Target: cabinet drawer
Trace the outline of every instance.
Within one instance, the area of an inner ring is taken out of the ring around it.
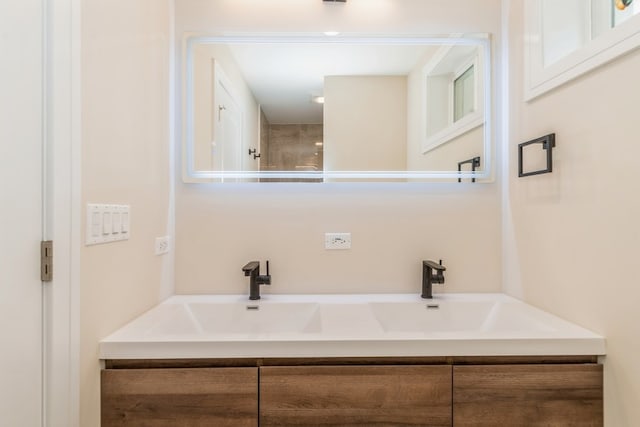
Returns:
[[[453,415],[454,426],[580,426],[603,426],[603,378],[602,365],[586,364],[584,365],[511,365],[453,366]]]
[[[176,368],[174,369],[119,369],[103,370],[101,375],[102,427],[118,426],[257,426],[258,394],[258,368]]]
[[[260,367],[260,426],[299,426],[316,425],[329,426],[360,426],[364,425],[391,426],[410,425],[451,426],[451,366],[446,365],[430,366],[315,366],[293,367]]]

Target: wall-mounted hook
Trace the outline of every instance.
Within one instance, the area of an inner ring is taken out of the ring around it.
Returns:
[[[257,151],[257,149],[253,148],[255,149],[250,149],[252,148],[248,149],[248,154],[251,155],[256,153]]]

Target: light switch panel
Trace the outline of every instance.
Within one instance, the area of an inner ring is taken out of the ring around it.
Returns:
[[[129,237],[130,205],[101,204],[92,204],[87,205],[85,245],[92,245],[123,240],[127,240]]]

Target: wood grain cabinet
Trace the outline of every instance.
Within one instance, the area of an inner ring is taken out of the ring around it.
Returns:
[[[257,426],[258,396],[258,368],[202,368],[144,369],[107,369],[102,371],[101,386],[101,426],[166,426],[179,427],[212,426],[229,427]]]
[[[434,366],[309,366],[287,367],[277,366],[260,368],[260,426],[434,426],[451,426],[451,365]]]
[[[603,425],[603,369],[593,356],[575,357],[571,356],[525,357],[380,358],[294,359],[213,359],[108,361],[102,373],[102,426],[190,427],[195,426],[399,426],[510,427],[514,426],[587,427]]]
[[[592,426],[603,426],[603,382],[602,365],[593,364],[559,365],[511,365],[453,366],[453,423],[454,427],[473,426],[545,426],[549,427]]]

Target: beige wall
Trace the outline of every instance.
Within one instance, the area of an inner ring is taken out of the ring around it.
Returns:
[[[169,77],[170,9],[168,0],[109,1],[85,0],[82,4],[82,202],[130,204],[131,208],[131,237],[128,241],[92,246],[82,246],[80,281],[80,352],[80,425],[84,427],[99,426],[99,376],[98,341],[172,293],[172,259],[168,256],[154,256],[154,239],[171,233],[169,157]]]
[[[272,264],[273,284],[267,291],[280,293],[377,292],[419,292],[422,260],[442,258],[447,267],[447,283],[436,291],[487,292],[501,290],[500,189],[497,184],[266,184],[205,184],[193,185],[176,182],[176,292],[181,293],[246,293],[248,284],[240,269],[248,261],[270,259]],[[490,32],[499,40],[501,11],[499,0],[463,0],[455,3],[425,0],[382,1],[378,0],[352,0],[342,5],[327,5],[315,0],[283,0],[277,8],[261,0],[235,0],[231,2],[206,2],[195,0],[181,0],[176,5],[176,32],[179,40],[183,31],[221,32],[324,31],[331,29],[350,32],[389,33],[411,33]],[[324,251],[324,232],[352,232],[354,248],[349,251]]]
[[[607,427],[630,427],[640,425],[640,366],[637,359],[640,352],[640,288],[638,284],[638,256],[640,252],[640,199],[638,195],[640,146],[638,138],[638,94],[636,78],[640,69],[640,51],[633,52],[528,103],[523,101],[523,0],[510,1],[510,112],[508,202],[505,207],[505,284],[507,291],[533,304],[604,335],[607,341],[607,355],[605,361],[605,417]],[[554,173],[517,179],[517,144],[555,131],[557,146],[554,150]]]
[[[321,1],[313,0],[278,0],[278,7],[264,0],[176,0],[176,30],[179,38],[184,31],[223,34],[238,32],[322,32],[332,30],[354,33],[358,32],[376,34],[387,32],[414,34],[426,34],[471,33],[486,32],[498,34],[500,29],[500,0],[460,0],[453,2],[438,0],[350,0],[345,4],[325,4]]]
[[[324,169],[330,171],[406,170],[407,100],[407,80],[405,76],[326,76],[324,80],[324,131]]]
[[[241,267],[250,260],[271,260],[272,286],[262,288],[265,293],[352,293],[419,292],[421,284],[421,259],[442,259],[447,268],[445,286],[436,286],[436,292],[495,292],[501,289],[499,196],[493,184],[324,184],[258,184],[198,185],[180,184],[177,192],[176,267],[176,293],[248,293],[248,279],[242,275]],[[352,249],[348,251],[328,251],[324,249],[324,232],[352,232]]]

